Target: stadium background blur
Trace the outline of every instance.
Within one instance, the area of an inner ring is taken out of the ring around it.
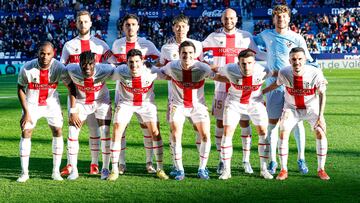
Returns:
[[[304,36],[310,51],[316,59],[359,59],[360,39],[360,3],[356,0],[307,0],[303,1],[297,0],[223,0],[210,1],[202,0],[153,0],[149,1],[121,0],[62,0],[58,1],[52,0],[1,0],[0,7],[0,74],[12,74],[18,72],[20,65],[36,56],[36,48],[40,41],[47,40],[53,42],[56,48],[56,57],[59,58],[65,42],[77,36],[75,21],[76,12],[83,9],[89,10],[92,14],[93,24],[91,34],[106,41],[110,47],[115,39],[123,36],[120,30],[120,19],[127,13],[137,14],[140,18],[140,36],[151,40],[159,49],[172,34],[171,26],[171,20],[173,16],[183,13],[190,17],[191,23],[189,37],[202,41],[207,35],[221,26],[220,17],[223,10],[228,7],[234,8],[238,12],[239,21],[237,27],[241,29],[246,30],[255,35],[267,28],[271,28],[271,8],[277,4],[287,4],[292,10],[292,14],[290,26],[292,30],[297,32]],[[355,67],[360,65],[355,62]]]
[[[310,170],[309,175],[305,177],[296,172],[296,147],[294,142],[289,149],[293,155],[289,160],[292,176],[286,183],[278,181],[265,181],[257,176],[248,176],[238,169],[241,163],[241,143],[240,138],[233,142],[239,147],[234,150],[234,166],[238,166],[233,172],[234,176],[229,182],[218,181],[216,173],[213,173],[210,181],[204,182],[196,178],[197,168],[193,165],[198,159],[193,136],[184,136],[184,152],[187,157],[185,164],[188,172],[187,181],[182,182],[157,180],[151,176],[144,175],[143,159],[144,155],[143,144],[139,137],[139,126],[134,124],[129,126],[129,141],[130,173],[115,183],[103,182],[98,178],[82,173],[79,181],[54,183],[51,178],[52,163],[49,131],[45,120],[40,121],[36,134],[32,139],[31,180],[28,184],[17,184],[16,180],[20,172],[20,166],[18,146],[20,129],[18,125],[21,110],[16,95],[17,75],[3,75],[16,73],[24,62],[35,57],[37,42],[50,38],[57,48],[57,57],[60,57],[63,43],[77,35],[74,18],[79,9],[89,9],[93,14],[93,25],[92,34],[106,40],[110,47],[119,34],[117,28],[118,20],[128,12],[138,14],[142,20],[140,34],[154,41],[159,49],[171,32],[171,17],[182,12],[191,17],[192,24],[190,37],[202,40],[207,34],[220,26],[220,15],[224,8],[229,6],[237,10],[240,22],[237,27],[256,33],[271,25],[271,7],[280,2],[264,1],[207,1],[182,3],[180,10],[179,0],[175,0],[171,3],[165,0],[145,1],[121,1],[101,0],[78,1],[32,0],[16,1],[0,0],[0,107],[1,111],[0,140],[0,202],[77,202],[175,202],[262,202],[266,201],[297,202],[360,202],[358,191],[360,180],[358,165],[360,159],[358,134],[360,114],[358,106],[360,99],[360,69],[336,70],[335,68],[360,67],[359,53],[327,53],[323,51],[314,54],[320,63],[327,62],[327,68],[324,72],[329,82],[326,112],[329,136],[329,155],[327,167],[332,177],[331,181],[325,183],[316,177],[316,157],[313,136],[307,136],[306,155]],[[319,30],[320,19],[316,17],[318,12],[320,16],[326,15],[330,23],[332,18],[335,29],[329,26],[321,28],[325,35],[327,46],[330,51],[337,36],[351,35],[353,40],[352,46],[359,50],[359,8],[358,1],[327,0],[313,1],[291,1],[293,15],[292,20],[298,31],[304,30],[305,24],[308,23],[307,35],[313,35],[314,29]],[[162,123],[162,130],[165,138],[169,129],[165,121],[167,90],[167,83],[160,80],[156,87],[156,98]],[[85,172],[88,168],[89,152],[87,147],[81,147],[82,152],[79,161],[80,170]],[[67,91],[64,86],[59,86],[63,111],[66,112],[66,97]],[[213,151],[208,166],[215,172],[217,163],[217,152]],[[213,84],[210,80],[206,92],[207,101],[210,105],[213,92]],[[81,139],[82,146],[87,146],[89,141],[85,131]],[[257,150],[254,144],[252,150],[252,162],[257,162]],[[171,164],[170,153],[164,153],[168,171]],[[191,125],[187,125],[184,132],[193,135]],[[334,44],[338,46],[344,46],[340,37]],[[62,164],[66,164],[66,157],[64,153]],[[326,30],[336,31],[330,35]],[[253,143],[258,143],[255,135]],[[64,135],[68,134],[65,127]],[[307,133],[311,133],[307,126]],[[169,147],[164,145],[168,152]]]

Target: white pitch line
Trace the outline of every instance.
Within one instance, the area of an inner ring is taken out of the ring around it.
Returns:
[[[0,99],[4,99],[17,98],[17,96],[0,96]]]

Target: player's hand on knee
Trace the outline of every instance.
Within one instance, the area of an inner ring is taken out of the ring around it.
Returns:
[[[30,124],[34,124],[33,123],[29,114],[28,113],[24,113],[22,116],[21,120],[20,121],[20,125],[22,129],[24,129],[27,122],[30,122]]]
[[[317,121],[315,125],[315,130],[318,126],[325,134],[326,132],[326,125],[325,118],[322,116],[320,116]]]
[[[82,124],[82,121],[79,119],[78,114],[79,113],[70,113],[69,122],[70,124],[75,126],[77,128],[81,128]]]

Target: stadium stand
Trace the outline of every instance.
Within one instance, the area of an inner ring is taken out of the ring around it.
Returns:
[[[58,57],[65,42],[77,35],[74,18],[77,10],[86,9],[93,13],[92,17],[93,25],[91,34],[106,41],[111,0],[62,0],[58,1],[52,0],[1,0],[0,5],[0,59],[8,58],[25,59],[33,58],[36,52],[35,47],[42,40],[50,40],[55,44]],[[271,27],[270,15],[259,17],[253,12],[257,9],[270,9],[273,5],[286,3],[299,10],[308,8],[315,9],[319,7],[326,8],[340,6],[348,8],[358,6],[355,0],[307,0],[303,1],[297,0],[245,0],[239,1],[229,0],[203,1],[199,3],[192,1],[182,2],[178,0],[167,1],[163,0],[138,1],[132,0],[121,0],[120,18],[127,13],[136,13],[150,11],[155,11],[159,13],[159,17],[152,17],[148,15],[139,15],[141,24],[139,35],[152,41],[159,49],[172,34],[171,27],[172,15],[179,11],[186,14],[190,12],[197,14],[190,17],[191,25],[188,37],[202,41],[210,32],[221,27],[217,11],[221,11],[228,6],[238,8],[239,20],[237,27],[242,28],[243,18],[252,26],[255,35],[263,30]],[[311,53],[359,53],[360,45],[360,11],[357,9],[335,14],[323,13],[305,15],[299,12],[292,16],[291,29],[303,35],[306,40]],[[118,19],[118,37],[122,37]],[[203,11],[208,11],[210,15],[204,15]]]
[[[15,58],[33,58],[36,53],[35,48],[41,40],[48,40],[54,43],[58,57],[61,52],[64,43],[77,35],[75,21],[76,12],[82,9],[88,9],[93,13],[92,18],[93,24],[92,31],[93,35],[102,39],[106,39],[108,16],[111,0],[71,1],[72,3],[68,0],[57,1],[53,0],[29,1],[22,0],[18,1],[12,0],[5,0],[1,2],[0,19],[1,23],[0,28],[0,53],[8,53]]]

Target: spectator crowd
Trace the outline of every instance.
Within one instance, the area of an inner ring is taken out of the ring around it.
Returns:
[[[34,58],[38,43],[43,40],[50,40],[56,47],[58,57],[65,42],[77,36],[75,21],[74,17],[77,11],[84,9],[89,10],[92,14],[92,35],[101,39],[106,40],[111,0],[62,0],[58,1],[52,0],[0,0],[0,52],[13,54],[20,53],[23,58]],[[298,13],[292,16],[291,29],[304,36],[311,53],[359,53],[360,45],[360,10],[353,10],[336,15],[324,14],[302,15]],[[149,8],[159,9],[177,9],[181,10],[199,8],[204,9],[223,9],[227,7],[241,6],[242,13],[239,17],[237,28],[242,28],[242,17],[251,17],[253,8],[269,8],[276,4],[282,4],[286,3],[292,7],[302,8],[300,7],[358,6],[356,1],[352,0],[268,0],[258,1],[244,0],[240,1],[230,0],[218,0],[214,1],[204,0],[201,4],[190,1],[176,1],[176,5],[172,0],[167,3],[157,0],[146,1],[142,0],[121,0],[122,8],[126,13],[132,9],[145,10]],[[140,36],[148,38],[159,48],[172,36],[172,16],[164,16],[160,19],[153,19],[146,16],[140,16]],[[189,37],[201,41],[211,32],[221,27],[219,17],[200,17],[195,18],[191,16]],[[272,26],[271,20],[255,20],[254,35]],[[118,24],[119,38],[121,35],[120,28]],[[65,17],[56,17],[60,14]]]
[[[50,41],[56,46],[57,54],[59,55],[65,42],[77,36],[75,20],[76,12],[82,9],[86,9],[91,11],[96,15],[92,15],[93,26],[92,34],[102,39],[106,38],[107,29],[111,0],[104,0],[76,1],[62,0],[58,1],[52,0],[22,0],[18,1],[12,0],[2,0],[0,5],[2,13],[7,15],[1,15],[0,34],[0,51],[5,53],[7,52],[14,56],[17,53],[21,53],[21,57],[28,58],[34,57],[37,51],[35,50],[37,46],[41,41],[46,40]],[[63,18],[57,18],[56,14],[64,16]],[[64,15],[64,13],[69,15]]]

